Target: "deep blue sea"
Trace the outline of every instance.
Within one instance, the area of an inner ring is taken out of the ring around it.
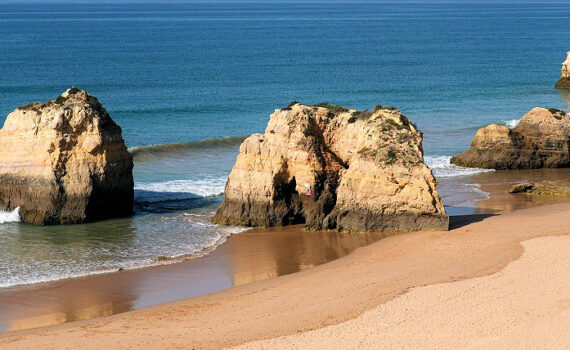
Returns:
[[[423,130],[426,158],[439,179],[445,204],[450,208],[481,195],[463,176],[473,171],[448,166],[448,157],[468,148],[475,131],[490,122],[512,125],[535,105],[570,110],[570,94],[554,89],[566,51],[570,50],[570,4],[503,4],[499,3],[437,4],[365,3],[346,2],[324,3],[241,3],[129,4],[0,4],[0,122],[19,105],[52,99],[74,85],[98,97],[122,130],[127,144],[135,155],[136,217],[85,225],[50,227],[34,227],[15,222],[15,213],[0,216],[6,223],[0,225],[0,287],[16,285],[154,264],[160,256],[174,257],[197,254],[241,229],[216,227],[208,221],[222,198],[223,186],[244,136],[264,130],[270,113],[294,100],[309,104],[325,101],[360,109],[371,108],[376,104],[395,105]]]

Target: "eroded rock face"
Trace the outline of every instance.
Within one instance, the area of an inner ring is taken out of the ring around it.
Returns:
[[[562,63],[561,76],[560,80],[556,83],[555,87],[557,88],[566,89],[570,89],[570,50],[568,53],[567,51],[567,56],[566,60]]]
[[[0,134],[0,210],[12,210],[20,206],[20,216],[24,222],[36,224],[58,224],[79,223],[101,219],[132,215],[134,195],[132,171],[133,166],[132,157],[127,150],[121,135],[121,129],[111,118],[95,97],[89,95],[83,90],[72,88],[58,98],[44,103],[34,103],[20,107],[8,115]]]
[[[226,198],[213,219],[214,223],[251,226],[278,226],[303,223],[310,229],[335,229],[343,231],[383,231],[448,230],[449,220],[436,190],[436,182],[431,171],[423,162],[422,135],[396,108],[376,108],[374,112],[360,112],[333,105],[309,106],[298,103],[293,104],[272,114],[264,135],[255,133],[243,142],[235,165],[229,177],[225,191]]]
[[[474,138],[470,149],[452,158],[450,162],[456,165],[468,167],[489,168],[500,170],[517,169],[555,168],[570,166],[570,116],[564,112],[556,109],[535,108],[522,117],[518,125],[512,129],[494,124],[478,130]]]

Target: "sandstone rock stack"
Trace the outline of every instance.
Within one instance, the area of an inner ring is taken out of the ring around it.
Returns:
[[[568,51],[566,60],[562,63],[561,76],[560,80],[556,83],[555,87],[557,88],[566,89],[570,89],[570,51]]]
[[[470,149],[452,158],[451,163],[459,166],[485,168],[490,168],[499,170],[516,169],[557,168],[570,166],[570,116],[564,112],[556,109],[535,108],[523,116],[518,125],[512,129],[494,124],[478,130],[472,142]]]
[[[54,100],[22,106],[9,114],[0,133],[0,210],[12,210],[19,207],[22,221],[34,224],[60,224],[79,223],[101,219],[132,215],[134,194],[132,172],[133,162],[121,136],[122,130],[112,119],[96,98],[77,88],[72,88]]]
[[[409,120],[394,108],[377,106],[373,112],[352,110],[326,103],[310,106],[295,102],[271,115],[265,134],[254,134],[242,143],[239,155],[227,182],[224,201],[213,220],[214,223],[251,226],[279,226],[304,223],[308,229],[335,229],[343,231],[387,231],[448,230],[449,220],[436,190],[436,182],[431,171],[423,162],[422,135]]]

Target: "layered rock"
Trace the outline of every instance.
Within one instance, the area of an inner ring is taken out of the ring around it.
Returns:
[[[20,215],[23,221],[34,224],[60,224],[79,223],[101,219],[132,215],[134,195],[132,171],[133,162],[121,136],[122,130],[112,119],[96,98],[79,89],[72,88],[54,100],[22,106],[9,114],[0,133],[0,210],[12,210],[20,206]]]
[[[478,130],[472,142],[470,149],[452,158],[451,163],[459,166],[485,168],[490,168],[499,170],[516,169],[557,168],[570,166],[570,116],[564,112],[556,109],[535,108],[522,117],[518,125],[512,129],[494,124]]]
[[[304,223],[308,229],[336,229],[342,231],[387,231],[448,230],[449,220],[436,190],[436,181],[431,171],[423,162],[422,135],[410,121],[394,108],[377,106],[373,112],[352,110],[324,103],[316,106],[308,106],[295,102],[271,115],[265,134],[254,134],[244,141],[225,188],[225,199],[214,218],[213,223],[252,226],[278,226]]]
[[[556,83],[555,87],[557,88],[566,89],[570,89],[570,51],[568,51],[566,60],[562,63],[561,76],[560,80]]]

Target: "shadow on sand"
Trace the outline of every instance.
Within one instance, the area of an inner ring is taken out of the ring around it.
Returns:
[[[482,221],[487,218],[498,215],[500,215],[495,213],[486,213],[484,214],[476,214],[462,215],[450,216],[450,225],[449,229],[451,230],[455,229],[460,228],[469,224]]]

